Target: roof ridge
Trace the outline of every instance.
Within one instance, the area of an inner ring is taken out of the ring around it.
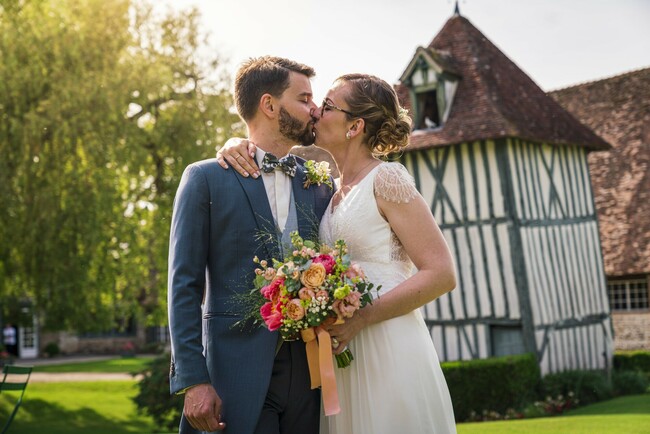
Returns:
[[[640,72],[647,70],[650,70],[650,66],[645,67],[641,67],[623,72],[610,76],[603,77],[598,79],[593,79],[562,87],[561,87],[547,91],[547,93],[551,93],[563,91],[584,86],[600,82],[602,81],[620,78],[630,75],[637,74]]]

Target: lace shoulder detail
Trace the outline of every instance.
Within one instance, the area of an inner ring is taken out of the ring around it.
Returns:
[[[375,194],[387,201],[399,203],[408,203],[417,196],[418,192],[413,178],[402,164],[398,163],[383,163],[378,169],[374,181],[374,188]]]

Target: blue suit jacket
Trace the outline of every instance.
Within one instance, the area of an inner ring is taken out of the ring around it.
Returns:
[[[278,335],[262,327],[244,329],[232,326],[243,317],[231,296],[251,289],[255,270],[254,256],[264,259],[279,258],[278,244],[267,236],[260,239],[260,234],[274,234],[275,226],[262,179],[244,178],[235,171],[222,169],[213,158],[186,167],[175,198],[170,237],[168,299],[172,352],[170,375],[170,388],[172,394],[195,384],[212,383],[223,402],[222,414],[229,434],[252,434],[259,417],[270,381]],[[303,187],[305,176],[302,159],[299,163],[296,175],[292,181],[300,234],[305,238],[316,239],[320,220],[333,192],[327,185]],[[203,313],[200,307],[204,299]]]

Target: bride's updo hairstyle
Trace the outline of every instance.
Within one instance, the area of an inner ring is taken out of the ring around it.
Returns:
[[[350,111],[356,116],[347,115],[348,119],[363,118],[365,123],[365,136],[368,144],[374,156],[384,156],[401,150],[408,145],[411,128],[411,120],[406,110],[401,107],[394,89],[385,81],[375,76],[364,74],[347,74],[336,79],[349,85],[349,93],[345,99]]]

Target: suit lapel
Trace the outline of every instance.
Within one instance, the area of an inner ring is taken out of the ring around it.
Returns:
[[[250,206],[256,220],[261,237],[259,242],[263,242],[268,254],[268,258],[279,258],[279,252],[276,228],[263,180],[261,178],[255,179],[251,177],[245,178],[238,174],[234,174],[246,193]]]

